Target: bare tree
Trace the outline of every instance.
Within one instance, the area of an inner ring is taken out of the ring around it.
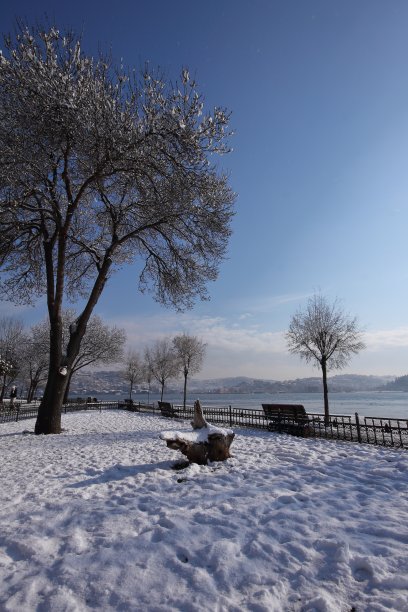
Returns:
[[[68,378],[64,396],[64,402],[68,400],[68,395],[73,375],[82,368],[92,365],[100,365],[116,363],[123,359],[123,351],[126,340],[126,335],[125,330],[117,327],[108,325],[97,315],[93,314],[90,318],[77,355],[73,362],[68,374]],[[65,336],[69,343],[70,333],[70,328],[75,323],[77,316],[71,311],[63,311],[64,328],[63,337]]]
[[[89,321],[77,356],[69,372],[64,399],[66,403],[73,375],[85,366],[115,363],[121,360],[123,356],[123,349],[126,339],[125,331],[114,326],[111,327],[104,323],[98,315],[92,315]],[[47,380],[47,368],[49,360],[50,328],[48,318],[31,328],[31,332],[24,342],[22,374],[27,378],[28,384],[27,402],[31,400],[39,384]],[[62,321],[63,325],[62,342],[64,348],[69,341],[70,333],[70,327],[78,316],[73,309],[67,309],[62,312]]]
[[[24,327],[22,321],[8,316],[0,317],[0,357],[8,363],[8,367],[4,368],[0,376],[0,402],[3,401],[6,390],[9,386],[17,377],[21,364],[21,358],[25,340]]]
[[[173,344],[171,338],[163,338],[165,339],[158,340],[152,347],[145,350],[145,361],[148,369],[151,373],[152,377],[155,378],[161,387],[161,402],[163,399],[164,388],[167,380],[177,378],[179,372],[179,368],[177,358],[175,354]]]
[[[49,339],[50,335],[49,322],[46,320],[32,326],[29,334],[27,334],[24,344],[21,374],[26,380],[27,384],[27,402],[31,402],[40,384],[44,383],[47,379],[47,373],[49,358]]]
[[[361,332],[356,318],[352,318],[344,312],[337,299],[332,304],[323,295],[314,295],[309,300],[305,311],[300,310],[293,316],[286,337],[290,352],[298,355],[307,361],[322,369],[323,383],[325,422],[329,421],[329,411],[327,373],[329,369],[341,369],[348,364],[352,356],[366,347],[361,339]]]
[[[173,345],[184,379],[183,406],[186,407],[187,383],[188,374],[196,374],[201,370],[205,353],[205,345],[199,338],[184,333],[173,338]]]
[[[206,282],[215,280],[227,247],[234,199],[227,177],[209,163],[210,155],[226,153],[229,115],[219,107],[211,113],[203,113],[203,100],[187,70],[183,70],[180,82],[173,86],[160,75],[147,70],[139,76],[134,72],[124,74],[103,57],[92,59],[82,53],[80,39],[71,33],[20,26],[16,36],[5,38],[4,53],[0,58],[0,264],[3,272],[2,290],[8,299],[28,303],[40,295],[46,295],[50,327],[50,357],[47,382],[35,428],[36,433],[59,433],[61,429],[61,408],[66,386],[91,314],[111,274],[121,265],[140,259],[139,288],[152,290],[158,301],[180,309],[191,306],[196,297],[206,299]],[[66,352],[62,344],[62,309],[67,296],[72,302],[78,295],[84,299],[84,307],[71,329]]]
[[[142,359],[137,351],[130,350],[127,355],[125,359],[125,368],[123,374],[124,378],[130,385],[129,393],[129,397],[132,401],[132,396],[134,385],[143,381],[145,377],[146,371],[145,365]]]

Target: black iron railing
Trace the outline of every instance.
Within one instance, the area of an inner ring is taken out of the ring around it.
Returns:
[[[263,410],[236,408],[229,406],[203,406],[203,414],[210,423],[221,425],[225,427],[233,427],[254,428],[309,437],[350,441],[393,447],[408,448],[408,420],[377,417],[361,417],[356,412],[354,416],[346,415],[332,415],[326,421],[322,414],[314,413],[308,413],[306,418],[298,419],[285,416],[278,420],[267,418]],[[88,410],[97,411],[117,409],[135,412],[140,412],[160,415],[164,418],[169,418],[168,414],[164,416],[156,405],[143,402],[116,401],[88,402],[70,402],[62,407],[64,413]],[[29,405],[16,403],[13,408],[8,404],[0,405],[0,423],[15,421],[36,417],[38,412],[38,403]],[[193,407],[173,404],[172,418],[187,420],[192,420],[194,411]]]
[[[349,441],[396,447],[408,448],[408,420],[374,417],[361,417],[356,412],[354,416],[346,415],[332,415],[326,421],[323,414],[313,413],[308,413],[306,419],[297,419],[285,416],[278,420],[272,420],[266,417],[263,411],[259,410],[233,408],[229,406],[222,407],[203,407],[203,414],[209,422],[231,427],[236,426],[263,429],[285,433],[292,433],[306,437],[311,437]],[[177,417],[183,419],[191,419],[193,415],[193,407],[173,405]]]
[[[13,407],[7,404],[0,405],[0,423],[23,420],[21,419],[35,418],[38,413],[38,405],[27,405],[23,404],[15,403]]]

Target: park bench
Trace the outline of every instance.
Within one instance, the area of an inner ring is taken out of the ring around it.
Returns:
[[[134,400],[129,398],[125,398],[123,401],[119,401],[118,403],[118,407],[127,410],[131,412],[138,412],[140,411],[140,407],[138,403],[134,402]]]
[[[262,404],[265,416],[268,421],[268,429],[271,431],[277,431],[299,436],[304,436],[308,435],[309,429],[309,418],[303,405],[293,404]]]
[[[158,405],[162,416],[173,418],[178,416],[178,415],[173,406],[168,402],[158,401]]]

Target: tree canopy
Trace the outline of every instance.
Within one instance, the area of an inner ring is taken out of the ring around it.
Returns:
[[[173,85],[160,72],[147,69],[140,74],[118,68],[106,57],[91,58],[82,52],[81,39],[71,32],[21,26],[15,37],[5,38],[4,56],[0,56],[0,267],[3,273],[0,289],[8,300],[30,303],[39,295],[46,294],[51,330],[49,375],[36,427],[36,433],[60,432],[59,412],[66,383],[61,378],[62,372],[71,370],[90,316],[110,275],[123,265],[138,260],[140,265],[139,288],[151,290],[160,303],[182,309],[191,306],[196,298],[208,298],[206,283],[215,280],[227,247],[235,197],[224,174],[210,161],[212,154],[228,153],[229,113],[219,106],[211,112],[205,112],[203,98],[187,69],[183,69],[179,82]],[[62,308],[66,299],[75,300],[79,296],[84,299],[84,307],[71,331],[66,354],[62,352]]]
[[[84,294],[88,283],[96,277],[102,282],[109,270],[139,257],[145,262],[139,281],[142,289],[150,285],[159,301],[181,307],[190,305],[194,296],[206,297],[205,283],[216,278],[218,265],[225,252],[234,197],[225,178],[209,162],[209,154],[226,152],[228,113],[217,107],[212,114],[203,114],[204,102],[187,70],[183,70],[181,81],[172,88],[162,75],[146,71],[141,75],[120,73],[104,58],[92,59],[82,53],[81,40],[71,33],[63,34],[54,28],[47,31],[22,29],[14,42],[9,38],[6,42],[7,55],[0,61],[0,261],[5,274],[2,286],[8,299],[31,301],[48,290],[55,300],[63,289],[72,297]]]

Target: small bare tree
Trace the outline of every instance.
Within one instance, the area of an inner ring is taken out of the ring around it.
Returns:
[[[201,370],[205,354],[205,344],[197,337],[183,333],[180,335],[173,338],[173,344],[176,356],[184,378],[183,403],[184,409],[186,405],[187,387],[187,380],[189,375],[196,374]]]
[[[111,274],[123,265],[138,259],[141,266],[139,288],[152,290],[158,301],[180,309],[191,306],[196,297],[207,298],[206,283],[217,278],[218,269],[226,251],[235,196],[229,187],[227,177],[210,163],[210,155],[228,152],[228,113],[217,107],[211,113],[203,112],[203,99],[186,68],[174,86],[155,71],[127,74],[104,57],[90,58],[83,54],[80,39],[71,32],[20,26],[15,37],[6,37],[0,59],[0,258],[3,295],[17,302],[32,302],[40,295],[46,295],[50,328],[50,356],[47,381],[35,428],[37,434],[61,433],[61,409],[69,374],[77,357],[89,319]],[[68,297],[71,302],[79,296],[84,300],[84,307],[71,331],[67,348],[63,350],[62,311]]]
[[[174,350],[173,344],[170,338],[163,338],[165,339],[158,340],[152,347],[145,350],[145,361],[148,369],[151,373],[152,377],[155,378],[161,387],[161,402],[163,399],[164,388],[167,380],[176,378],[179,374],[179,365]]]
[[[96,366],[117,363],[123,359],[123,351],[126,340],[126,335],[125,330],[117,327],[107,325],[99,316],[94,314],[90,318],[77,355],[68,374],[68,378],[64,398],[64,402],[68,400],[68,395],[72,378],[76,372],[85,367],[92,365]],[[71,310],[63,312],[64,331],[62,336],[69,342],[71,328],[76,325],[77,315]]]
[[[31,402],[40,384],[46,382],[49,358],[49,339],[50,333],[49,324],[47,320],[32,326],[29,334],[27,334],[23,350],[23,361],[21,369],[21,374],[25,379],[27,383],[27,402]]]
[[[123,349],[126,339],[125,331],[114,326],[110,327],[97,315],[92,315],[89,321],[77,356],[69,372],[63,401],[66,403],[73,375],[81,369],[88,366],[115,363],[121,360],[123,356]],[[39,384],[47,380],[47,369],[49,361],[50,327],[48,319],[47,319],[31,327],[31,332],[24,345],[22,372],[29,384],[28,389],[27,402],[31,400]],[[78,314],[72,309],[67,309],[62,312],[62,341],[63,351],[69,341],[70,331],[75,324]]]
[[[130,383],[129,396],[130,400],[132,400],[132,396],[134,385],[143,381],[145,376],[145,365],[138,352],[131,349],[127,354],[125,361],[125,368],[123,372],[123,376],[126,381]]]
[[[314,295],[309,300],[305,311],[300,310],[293,316],[286,337],[290,352],[298,355],[307,361],[322,369],[323,384],[325,421],[329,422],[329,409],[327,375],[328,369],[341,369],[348,364],[352,356],[366,347],[361,338],[361,332],[356,318],[352,318],[344,312],[337,299],[332,304],[323,295]]]

